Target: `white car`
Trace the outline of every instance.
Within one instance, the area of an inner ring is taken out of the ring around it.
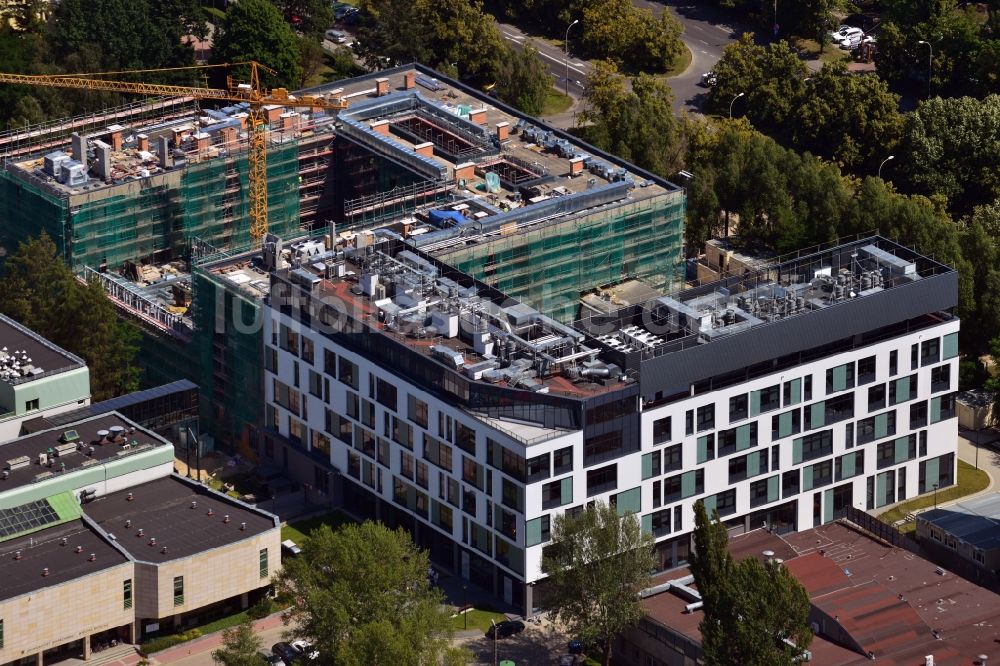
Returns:
[[[864,34],[864,32],[859,28],[848,26],[840,26],[837,31],[831,32],[829,35],[832,42],[840,44],[846,39],[856,39],[856,43],[860,41]]]
[[[347,34],[341,31],[332,29],[326,31],[325,35],[327,40],[339,44],[343,44],[347,42],[348,38]]]
[[[701,86],[710,88],[716,85],[717,81],[717,76],[712,72],[708,72],[702,74],[700,81]]]
[[[299,651],[302,655],[306,656],[309,661],[313,662],[317,660],[319,656],[319,652],[315,650],[309,643],[303,640],[296,640],[291,643],[292,647]]]

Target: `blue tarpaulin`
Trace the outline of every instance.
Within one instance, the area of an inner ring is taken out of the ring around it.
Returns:
[[[449,220],[453,225],[463,225],[469,222],[459,211],[445,210],[430,210],[429,215],[430,221],[437,226],[450,226],[446,224]]]

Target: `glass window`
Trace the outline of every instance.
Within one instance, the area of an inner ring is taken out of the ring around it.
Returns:
[[[729,399],[729,420],[732,422],[746,418],[748,415],[748,398],[747,394],[742,394],[740,395],[734,396]]]
[[[950,379],[950,374],[951,364],[944,364],[931,370],[931,389],[932,393],[949,390],[951,388]]]
[[[408,418],[413,422],[419,426],[426,429],[428,424],[428,404],[412,395],[408,395]]]
[[[663,451],[663,472],[675,471],[682,468],[682,445],[679,444],[667,447]]]
[[[699,432],[710,429],[715,427],[715,404],[710,404],[697,408],[697,431]]]
[[[570,446],[555,451],[553,455],[553,475],[560,475],[569,472],[573,470],[573,448]]]
[[[268,555],[268,549],[264,548],[259,551],[259,577],[262,579],[268,577],[269,570]]]
[[[855,368],[853,363],[849,363],[826,370],[826,395],[854,388],[854,374]]]
[[[668,416],[663,418],[658,419],[653,422],[653,444],[659,444],[669,442],[672,437],[671,428],[671,417]]]
[[[397,409],[397,389],[395,385],[381,378],[377,378],[376,383],[376,399],[378,403],[394,411]]]
[[[868,402],[867,411],[870,412],[877,411],[885,408],[886,404],[886,386],[883,384],[879,384],[868,389]]]
[[[546,453],[527,460],[527,482],[530,483],[546,479],[550,477],[550,454]]]
[[[455,444],[465,452],[475,455],[476,449],[476,442],[475,431],[456,420],[454,423]]]
[[[126,610],[131,609],[133,605],[132,579],[126,579],[123,583],[123,608]],[[0,643],[0,647],[2,647],[2,643]]]
[[[921,367],[940,362],[940,338],[933,338],[933,339],[921,342],[921,359],[920,363]]]
[[[587,495],[588,497],[612,490],[617,487],[617,465],[613,464],[601,468],[593,469],[587,471]]]
[[[357,365],[341,356],[339,359],[339,370],[338,377],[339,381],[357,390],[359,386],[359,373]]]
[[[889,357],[889,375],[894,376],[898,371],[898,350],[891,350]]]
[[[662,536],[670,533],[671,529],[671,509],[667,508],[660,511],[655,512],[650,515],[650,524],[654,537]]]
[[[183,576],[176,576],[173,580],[173,585],[174,607],[184,605],[184,581]]]
[[[858,360],[857,365],[857,383],[859,386],[875,381],[876,375],[876,356],[871,356]]]

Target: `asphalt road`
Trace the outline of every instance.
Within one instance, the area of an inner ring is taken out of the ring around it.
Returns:
[[[674,110],[677,114],[683,109],[698,113],[705,89],[699,86],[701,75],[714,67],[727,44],[735,40],[741,32],[740,26],[733,26],[726,14],[713,7],[704,7],[691,0],[666,0],[662,2],[653,2],[649,0],[632,0],[636,6],[650,10],[658,16],[667,9],[680,21],[684,29],[682,39],[692,54],[692,62],[685,72],[668,80],[674,94]],[[536,39],[534,45],[556,83],[561,89],[565,89],[567,62],[563,50],[546,42]],[[572,57],[572,52],[568,62],[569,92],[573,97],[580,97],[584,89],[590,66],[586,61]],[[497,21],[503,36],[517,48],[531,38],[514,25]],[[578,36],[579,26],[575,26],[569,31],[571,48],[574,36]]]

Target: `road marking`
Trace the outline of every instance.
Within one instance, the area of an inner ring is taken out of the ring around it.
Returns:
[[[564,60],[554,57],[542,51],[538,51],[538,55],[548,59],[560,65],[566,66],[566,64]],[[569,65],[569,69],[575,71],[580,74],[586,75],[586,71],[572,65]]]
[[[708,42],[704,40],[700,39],[697,41],[699,41],[707,46],[709,45],[709,42]]]
[[[731,28],[719,25],[712,25],[712,27],[722,32],[729,34],[732,32]]]

